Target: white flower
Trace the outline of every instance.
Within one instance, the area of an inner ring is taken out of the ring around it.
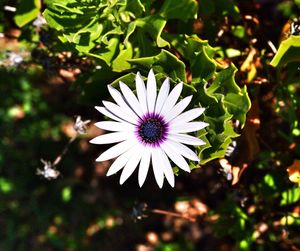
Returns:
[[[87,124],[90,123],[90,120],[85,120],[84,122],[81,118],[81,116],[76,116],[76,120],[74,125],[73,127],[76,132],[80,134],[85,134],[87,130]]]
[[[187,162],[183,157],[195,161],[199,161],[198,157],[191,149],[184,145],[204,145],[205,142],[195,137],[185,134],[190,132],[194,132],[204,128],[209,125],[204,122],[190,122],[199,116],[204,112],[205,108],[196,108],[182,113],[189,104],[193,96],[189,96],[176,103],[181,93],[183,86],[182,82],[176,85],[173,90],[169,93],[170,88],[169,79],[165,79],[157,96],[157,88],[154,72],[150,70],[147,81],[147,87],[138,72],[136,76],[136,84],[137,98],[126,84],[119,82],[121,92],[110,86],[107,87],[116,104],[108,101],[103,101],[104,107],[94,107],[101,113],[115,121],[102,121],[94,124],[99,128],[113,132],[93,138],[90,142],[96,144],[103,144],[118,143],[101,154],[96,161],[103,161],[116,158],[106,175],[109,176],[123,169],[120,179],[120,184],[124,183],[134,171],[139,163],[138,177],[139,185],[142,186],[146,178],[151,161],[155,178],[158,185],[161,189],[165,177],[171,186],[174,187],[174,174],[169,159],[170,159],[180,168],[185,171],[190,172],[189,166]]]
[[[37,175],[40,175],[49,180],[54,179],[56,179],[60,174],[60,172],[59,171],[55,169],[55,167],[50,161],[46,161],[42,159],[41,160],[41,161],[44,165],[43,169],[37,169]]]

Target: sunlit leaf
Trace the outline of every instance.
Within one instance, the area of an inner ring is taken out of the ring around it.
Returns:
[[[20,0],[18,6],[16,14],[14,18],[14,19],[16,23],[19,27],[23,27],[24,26],[35,19],[38,15],[41,7],[41,3],[40,0]]]
[[[273,67],[279,67],[284,65],[290,62],[299,62],[300,60],[300,36],[295,36],[293,35],[281,42],[277,52],[274,57],[270,63]]]

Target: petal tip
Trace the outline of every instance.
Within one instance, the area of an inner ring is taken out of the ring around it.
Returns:
[[[101,155],[94,161],[98,162],[102,162],[103,160],[102,161],[102,156]]]
[[[116,173],[111,171],[110,170],[112,169],[109,169],[106,174],[107,178],[108,177],[112,175]]]
[[[95,142],[95,138],[94,138],[90,140],[89,139],[89,143],[93,144],[97,144]]]

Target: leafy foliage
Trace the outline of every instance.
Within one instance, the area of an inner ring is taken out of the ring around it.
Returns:
[[[291,62],[299,62],[300,60],[299,54],[300,50],[300,36],[296,36],[292,35],[285,40],[281,43],[277,53],[276,54],[272,60],[270,64],[274,67],[279,67]]]
[[[73,0],[62,4],[55,1],[50,3],[44,14],[50,26],[60,32],[61,41],[69,44],[81,53],[85,53],[101,60],[107,66],[102,66],[112,72],[120,72],[129,71],[133,72],[137,69],[146,73],[151,67],[161,78],[169,76],[174,83],[181,81],[187,82],[186,76],[189,71],[192,76],[188,91],[194,94],[194,105],[207,107],[204,118],[210,125],[208,131],[201,132],[199,136],[208,143],[198,150],[203,164],[215,158],[223,157],[228,146],[233,138],[239,136],[233,129],[232,120],[238,120],[244,127],[246,114],[250,107],[250,101],[245,87],[240,89],[234,79],[236,68],[232,65],[223,68],[215,59],[215,51],[207,42],[200,39],[196,36],[190,36],[182,34],[171,34],[164,30],[168,20],[175,19],[181,22],[197,17],[197,2],[189,0],[175,2],[170,0],[165,1],[162,5],[154,14],[150,13],[150,6],[138,1],[106,2],[85,2],[80,4]],[[131,73],[117,79],[127,83]],[[176,57],[171,51],[171,47],[181,54],[181,58]],[[188,62],[189,68],[186,67],[184,62]],[[88,13],[100,13],[92,16]],[[105,85],[105,79],[98,79],[102,81]],[[98,27],[96,32],[93,27]]]

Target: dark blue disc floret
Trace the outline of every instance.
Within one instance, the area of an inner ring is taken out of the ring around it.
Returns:
[[[137,127],[137,136],[139,140],[141,143],[153,146],[157,146],[163,142],[166,138],[168,130],[168,125],[160,115],[154,114],[147,114],[144,118],[139,121],[139,125]]]

